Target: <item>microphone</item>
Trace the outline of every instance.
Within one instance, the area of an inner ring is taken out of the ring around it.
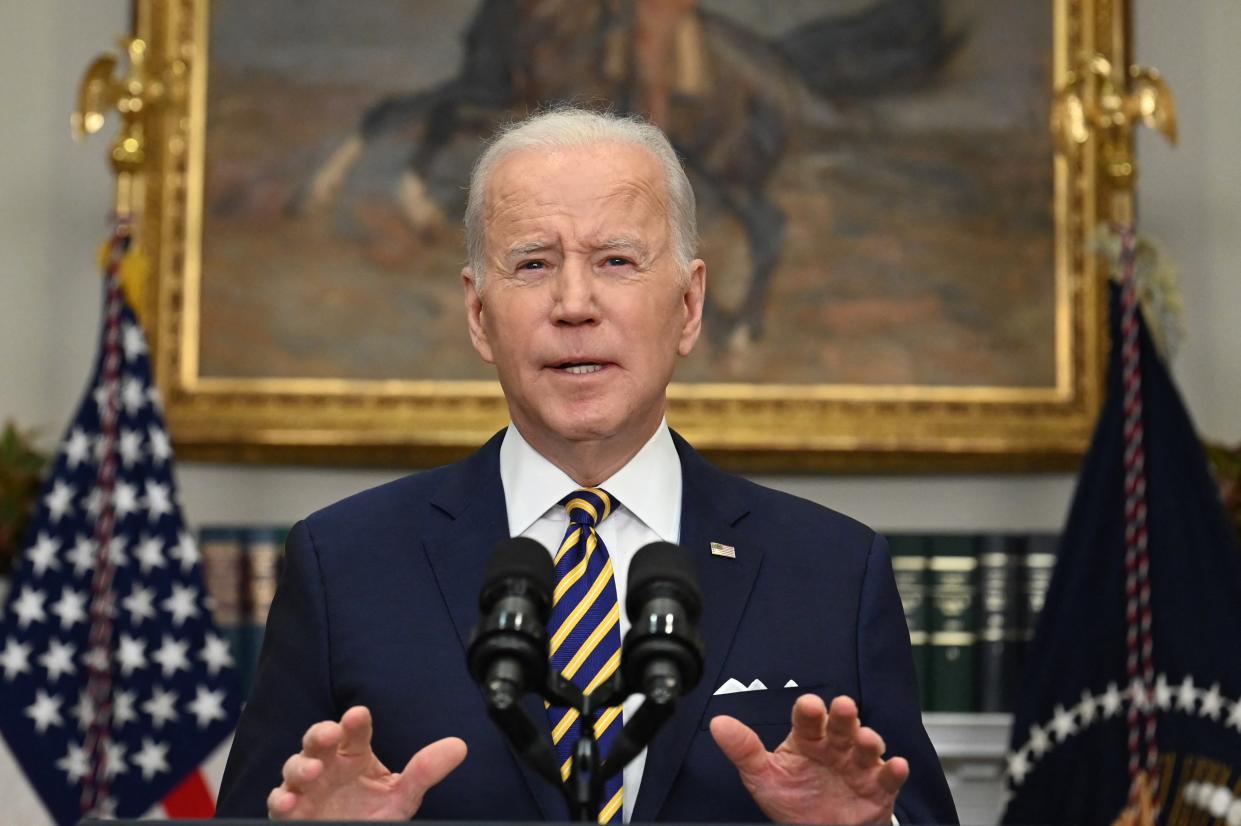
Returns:
[[[701,613],[702,600],[694,561],[686,551],[670,542],[649,543],[635,554],[629,566],[626,606],[631,626],[623,644],[622,673],[629,690],[641,692],[661,706],[694,689],[701,677],[704,659],[704,644],[696,625]]]
[[[499,542],[488,564],[479,600],[480,620],[473,632],[467,649],[468,667],[473,678],[481,684],[491,705],[498,710],[513,708],[527,691],[541,689],[546,679],[549,666],[546,624],[552,600],[554,573],[551,557],[547,549],[532,539],[518,537]]]

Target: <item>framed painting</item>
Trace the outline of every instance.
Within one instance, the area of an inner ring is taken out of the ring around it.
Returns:
[[[138,0],[135,26],[156,66],[182,61],[185,93],[168,95],[154,122],[141,205],[140,238],[156,264],[148,324],[172,433],[181,455],[209,459],[426,465],[463,455],[505,424],[508,414],[497,382],[467,342],[459,274],[464,257],[460,220],[469,170],[487,136],[500,124],[563,100],[641,114],[663,127],[684,159],[698,194],[701,253],[709,268],[705,335],[670,387],[669,423],[724,465],[750,471],[1016,469],[1067,466],[1085,447],[1102,392],[1104,291],[1091,242],[1108,199],[1090,143],[1073,159],[1055,156],[1048,124],[1052,91],[1082,55],[1123,51],[1125,8],[1103,0],[783,0],[264,0]]]

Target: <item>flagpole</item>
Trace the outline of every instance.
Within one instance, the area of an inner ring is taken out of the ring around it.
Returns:
[[[1145,811],[1152,820],[1159,817],[1158,750],[1154,702],[1154,672],[1146,520],[1145,447],[1143,436],[1142,376],[1137,338],[1139,303],[1134,274],[1136,258],[1134,128],[1143,124],[1160,132],[1174,145],[1177,139],[1176,109],[1172,94],[1156,70],[1132,64],[1126,47],[1132,41],[1125,29],[1129,16],[1109,8],[1111,25],[1096,41],[1098,52],[1084,56],[1054,93],[1051,123],[1057,153],[1072,159],[1094,149],[1105,197],[1099,203],[1105,212],[1101,224],[1112,228],[1120,237],[1121,340],[1111,344],[1121,348],[1124,413],[1125,582],[1127,674],[1134,697],[1127,714],[1131,812]]]

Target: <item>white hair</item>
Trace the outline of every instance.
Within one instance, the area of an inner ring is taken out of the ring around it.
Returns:
[[[650,152],[663,168],[668,201],[669,232],[675,255],[684,279],[688,279],[690,263],[696,256],[698,244],[695,195],[683,167],[668,139],[658,127],[635,116],[624,116],[572,107],[559,107],[508,125],[497,133],[475,165],[471,175],[464,221],[468,262],[473,273],[476,290],[482,291],[485,269],[485,200],[492,173],[502,160],[514,152],[530,149],[549,151],[580,148],[603,143],[619,143],[637,146]]]

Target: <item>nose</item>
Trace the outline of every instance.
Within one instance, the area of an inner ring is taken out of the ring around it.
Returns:
[[[572,259],[566,261],[554,278],[552,286],[553,309],[552,314],[555,324],[572,326],[595,323],[598,319],[598,308],[596,291],[597,283],[589,263]]]

